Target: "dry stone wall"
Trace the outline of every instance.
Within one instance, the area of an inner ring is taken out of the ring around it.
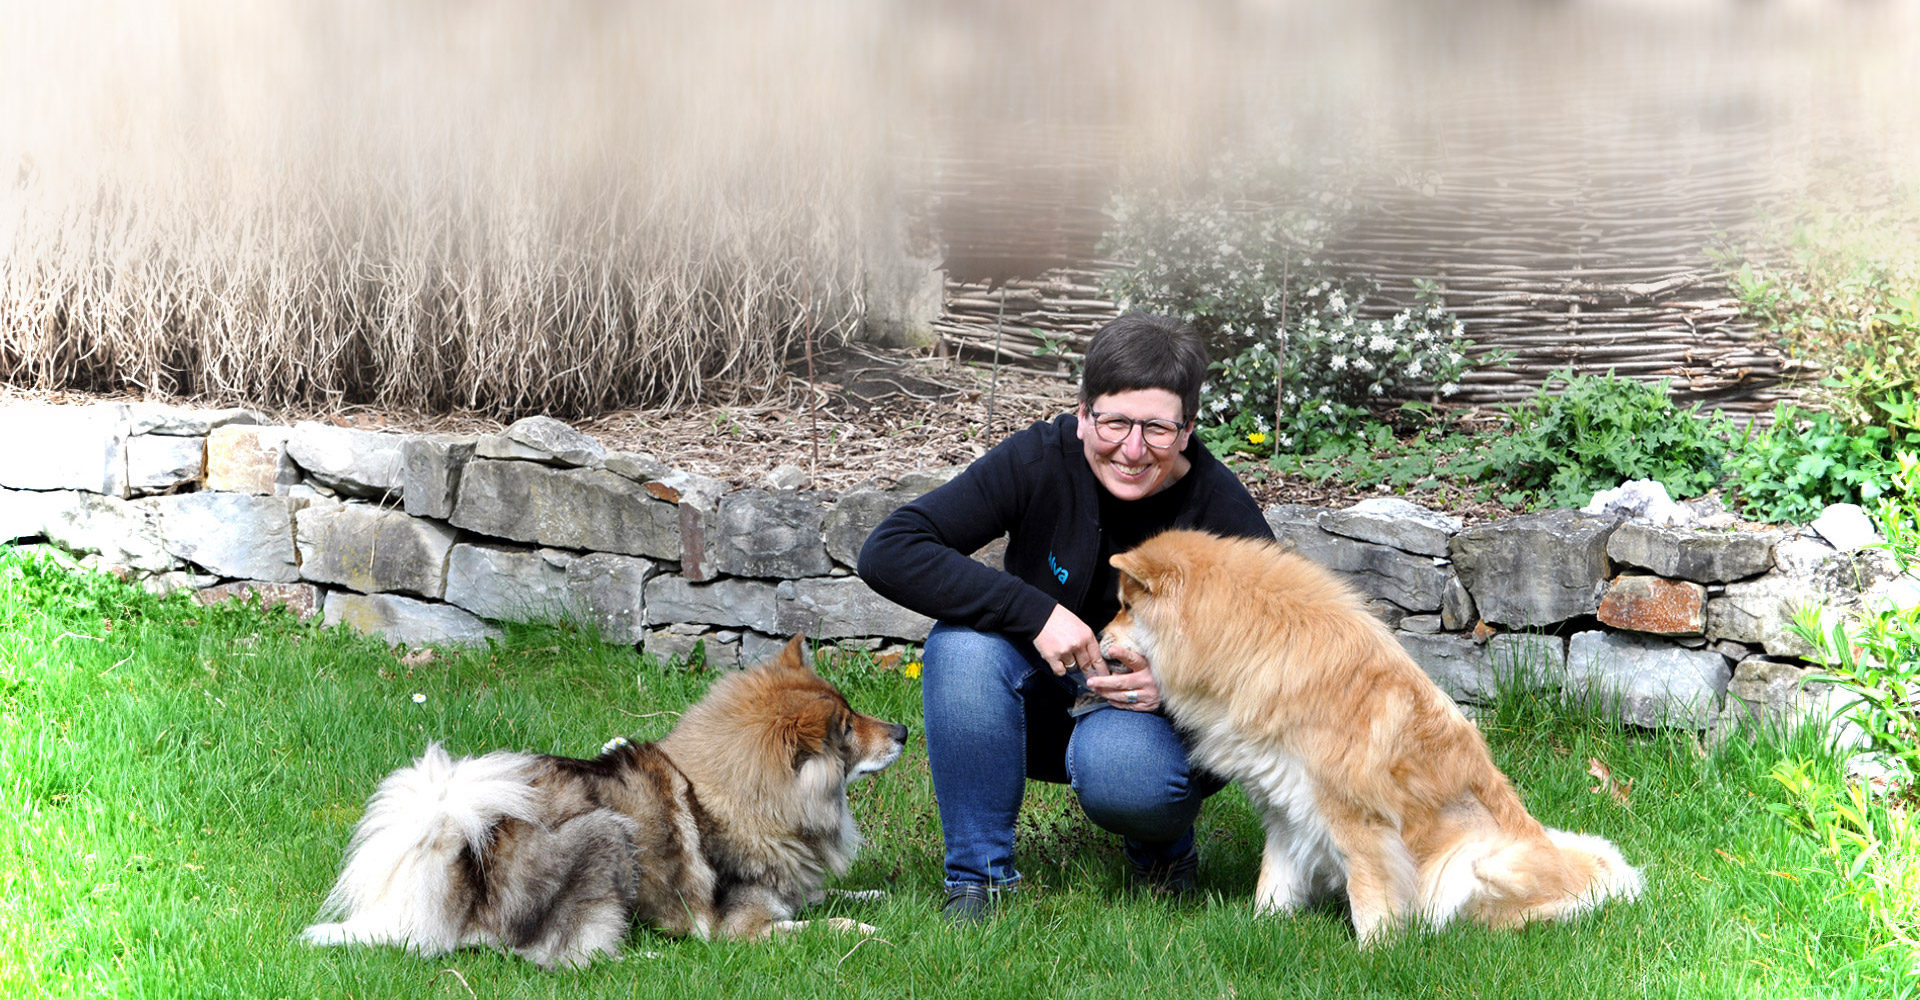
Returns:
[[[791,633],[869,650],[921,641],[932,621],[879,598],[850,571],[865,535],[895,508],[947,480],[956,470],[935,470],[837,494],[773,484],[742,490],[669,467],[650,455],[611,451],[557,420],[530,417],[495,435],[398,435],[306,423],[277,427],[250,410],[193,410],[145,404],[57,405],[17,403],[0,407],[0,543],[47,546],[155,589],[192,588],[203,602],[247,597],[407,644],[486,641],[503,621],[590,620],[608,641],[635,645],[663,660],[687,657],[699,643],[711,663],[754,661]],[[1901,574],[1847,510],[1823,519],[1838,545],[1814,529],[1740,527],[1713,509],[1647,523],[1625,512],[1546,511],[1473,527],[1400,498],[1377,498],[1338,511],[1280,504],[1265,512],[1279,540],[1348,579],[1442,688],[1464,704],[1484,704],[1506,686],[1557,689],[1599,701],[1629,724],[1704,729],[1735,719],[1789,720],[1829,709],[1806,681],[1808,648],[1786,628],[1799,605],[1820,601],[1835,615],[1870,602],[1920,604],[1920,581]],[[975,556],[997,565],[998,544]]]

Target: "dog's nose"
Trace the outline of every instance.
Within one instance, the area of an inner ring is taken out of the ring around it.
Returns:
[[[894,723],[889,723],[889,733],[891,737],[895,742],[904,743],[909,733],[908,727],[902,724]]]

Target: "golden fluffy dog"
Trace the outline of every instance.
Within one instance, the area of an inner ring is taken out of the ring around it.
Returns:
[[[1192,734],[1196,763],[1239,782],[1263,817],[1266,835],[1255,905],[1261,912],[1292,911],[1318,893],[1345,890],[1361,946],[1415,918],[1437,927],[1463,916],[1500,929],[1580,914],[1611,897],[1634,898],[1643,878],[1605,839],[1545,828],[1530,815],[1491,758],[1481,735],[1344,583],[1318,566],[1269,542],[1179,530],[1166,532],[1111,560],[1120,573],[1121,612],[1103,634],[1103,648],[1129,647],[1149,660],[1170,716]]]
[[[429,956],[464,946],[502,947],[545,967],[585,965],[598,955],[613,955],[636,920],[671,934],[757,938],[803,926],[792,914],[817,896],[828,873],[843,873],[861,840],[847,802],[847,784],[891,764],[902,751],[906,727],[854,712],[840,692],[805,665],[799,635],[771,663],[722,677],[658,743],[616,745],[592,760],[508,752],[455,760],[437,745],[381,782],[353,836],[346,863],[324,909],[334,920],[309,926],[303,936],[314,944],[391,943]],[[873,930],[845,918],[832,918],[839,929]]]

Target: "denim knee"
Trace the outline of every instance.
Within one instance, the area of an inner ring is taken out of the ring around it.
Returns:
[[[1085,813],[1098,826],[1143,844],[1168,844],[1185,839],[1206,797],[1219,789],[1219,783],[1203,772],[1196,774],[1188,761],[1186,744],[1164,716],[1108,708],[1097,710],[1081,718],[1068,748],[1067,763],[1073,786]]]

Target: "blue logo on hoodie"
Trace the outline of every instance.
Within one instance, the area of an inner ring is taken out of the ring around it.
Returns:
[[[1050,552],[1048,558],[1050,569],[1060,584],[1065,585],[1069,577],[1069,571],[1059,565],[1053,553]]]

